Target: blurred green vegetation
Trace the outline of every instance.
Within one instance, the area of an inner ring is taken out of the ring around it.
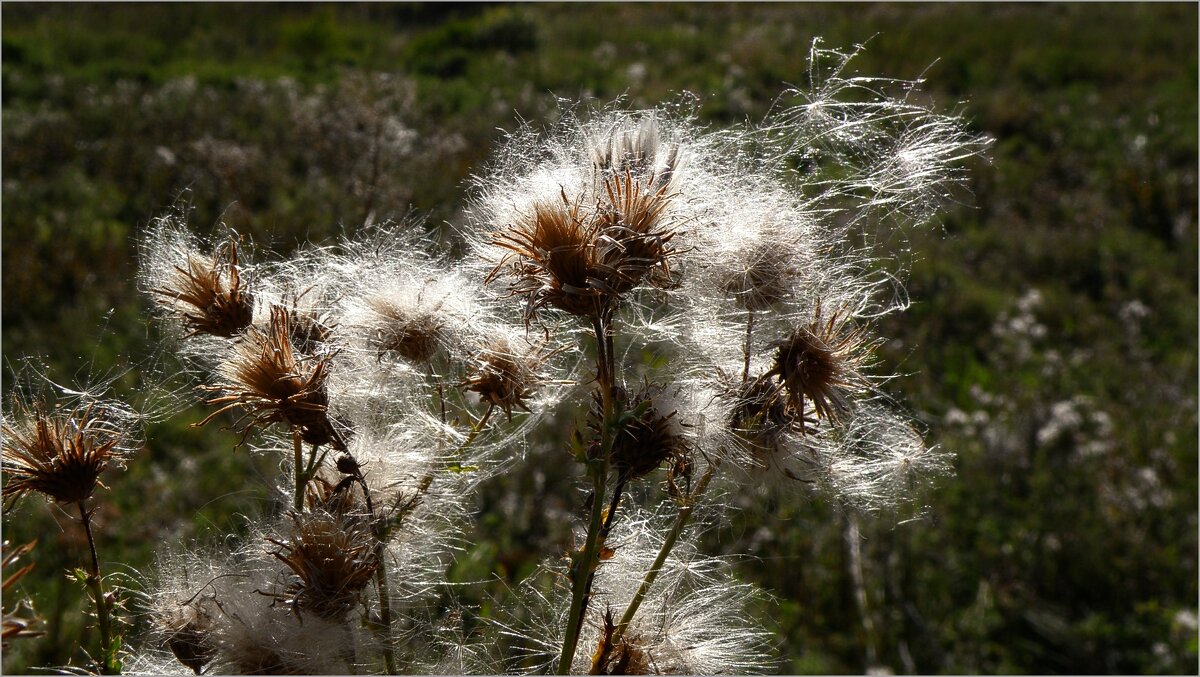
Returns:
[[[863,672],[870,668],[927,673],[1194,673],[1197,669],[1197,6],[1193,4],[644,4],[428,5],[8,4],[2,11],[3,163],[3,354],[6,365],[36,354],[56,380],[96,381],[115,373],[123,395],[139,389],[170,370],[134,285],[138,230],[180,200],[191,206],[193,226],[203,232],[222,219],[266,249],[285,254],[300,241],[322,241],[368,220],[413,217],[449,247],[455,244],[443,224],[461,219],[464,178],[486,161],[503,128],[556,119],[558,96],[653,105],[689,90],[700,97],[702,119],[715,125],[762,116],[785,84],[805,85],[811,38],[840,49],[868,43],[851,67],[862,74],[928,78],[927,95],[996,140],[987,160],[971,161],[969,187],[938,229],[907,232],[887,244],[910,271],[911,309],[883,322],[885,366],[904,374],[890,386],[927,426],[927,439],[957,453],[956,475],[928,497],[930,517],[897,525],[898,515],[863,521],[866,615],[854,604],[843,514],[802,496],[755,496],[706,542],[712,552],[752,554],[737,571],[778,596],[761,614],[779,633],[783,672]],[[109,570],[148,571],[156,546],[239,531],[242,515],[263,510],[274,462],[236,449],[229,433],[187,428],[201,414],[190,409],[152,427],[147,448],[125,473],[107,478],[100,548]],[[566,541],[569,526],[543,509],[572,510],[571,468],[532,461],[484,490],[474,543],[451,572],[461,580],[519,580]],[[61,574],[83,555],[76,525],[57,510],[31,499],[5,515],[5,538],[19,543],[38,535],[37,567],[22,586],[45,618],[47,635],[5,651],[5,673],[82,662],[81,594]]]

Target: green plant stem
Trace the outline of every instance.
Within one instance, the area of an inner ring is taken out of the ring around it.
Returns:
[[[102,674],[120,674],[120,669],[114,662],[110,616],[110,603],[105,597],[93,532],[91,528],[91,514],[87,509],[83,500],[78,505],[84,530],[88,541],[91,558],[91,568],[85,581],[96,607],[101,646],[101,658],[100,669]]]
[[[599,459],[588,458],[588,472],[591,477],[593,486],[591,514],[583,551],[574,556],[570,574],[572,581],[572,601],[568,616],[565,636],[556,674],[564,675],[569,673],[577,646],[595,569],[598,564],[598,555],[602,532],[606,521],[605,516],[605,494],[609,472],[613,433],[616,417],[614,397],[615,365],[612,360],[611,339],[607,334],[607,321],[598,318],[594,322],[597,344],[597,380],[601,393],[603,420],[601,427],[601,453]]]
[[[303,511],[305,489],[307,482],[302,469],[302,441],[299,430],[293,429],[293,445],[295,485],[293,507],[294,511],[298,513]]]
[[[457,459],[458,455],[473,443],[476,438],[486,424],[493,412],[496,406],[494,403],[490,403],[487,409],[481,418],[472,426],[463,442],[457,447],[453,453],[454,457]]]

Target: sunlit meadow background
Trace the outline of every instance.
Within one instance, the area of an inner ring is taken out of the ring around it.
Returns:
[[[910,265],[912,308],[881,326],[883,365],[903,375],[889,385],[928,428],[927,439],[956,453],[956,476],[929,497],[929,517],[899,525],[889,515],[863,523],[867,614],[856,606],[842,515],[803,498],[748,500],[734,522],[707,537],[710,552],[750,554],[735,569],[777,596],[758,612],[778,635],[783,672],[1047,673],[1194,673],[1197,669],[1197,13],[1196,4],[596,5],[40,5],[5,2],[3,18],[3,355],[7,370],[21,356],[40,355],[51,378],[89,384],[117,375],[117,395],[138,392],[171,368],[134,286],[136,236],[149,220],[181,200],[193,206],[192,227],[207,233],[221,220],[281,255],[373,220],[409,219],[453,249],[466,176],[488,158],[503,128],[556,119],[556,96],[652,106],[685,90],[699,96],[701,118],[714,125],[761,117],[786,83],[805,86],[808,46],[817,34],[831,47],[868,46],[851,66],[862,74],[928,78],[928,92],[942,109],[962,111],[975,131],[995,138],[988,160],[971,161],[969,187],[938,228],[890,241]],[[108,571],[147,570],[156,546],[245,531],[240,514],[264,510],[276,461],[236,450],[232,433],[187,427],[202,416],[195,407],[149,429],[147,447],[99,499],[100,545]],[[534,441],[545,452],[486,486],[478,503],[478,524],[450,577],[475,581],[496,573],[500,582],[461,591],[482,616],[545,555],[564,550],[570,535],[573,468],[554,454],[571,421]],[[33,598],[47,634],[5,652],[4,672],[80,662],[82,592],[62,575],[86,547],[67,516],[32,499],[4,516],[4,538],[19,543],[37,536],[36,569],[17,591]]]

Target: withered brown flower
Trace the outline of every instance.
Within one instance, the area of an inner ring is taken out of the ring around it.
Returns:
[[[459,386],[480,396],[482,400],[503,410],[511,421],[513,407],[529,411],[526,401],[542,382],[539,370],[552,353],[543,353],[539,347],[532,345],[520,350],[505,338],[497,338],[487,347],[481,350],[468,361],[466,378]]]
[[[629,172],[604,179],[604,192],[592,207],[584,207],[583,198],[572,200],[562,191],[559,200],[537,202],[529,215],[493,236],[492,244],[509,251],[485,279],[490,282],[506,271],[511,278],[510,293],[527,298],[526,319],[547,305],[581,317],[600,318],[612,312],[624,294],[643,283],[662,289],[674,286],[669,262],[677,253],[672,243],[677,225],[666,216],[672,197],[665,186],[655,189]]]
[[[273,306],[271,313],[271,322],[267,328],[251,327],[241,341],[233,346],[233,355],[221,370],[226,381],[215,386],[201,386],[205,391],[226,393],[205,402],[220,407],[197,425],[204,425],[222,413],[237,408],[244,409],[241,418],[243,437],[255,426],[264,427],[277,422],[285,423],[297,431],[305,442],[314,445],[330,444],[334,449],[345,450],[344,442],[327,415],[328,401],[326,378],[330,356],[296,358],[291,341],[292,332],[290,313],[285,307]]]
[[[286,565],[291,573],[290,580],[281,596],[297,611],[304,610],[330,621],[340,622],[356,603],[360,593],[370,583],[378,566],[376,540],[364,521],[353,516],[315,512],[302,515],[292,514],[294,527],[288,540],[267,539],[282,549],[271,553]]]
[[[661,389],[645,385],[631,399],[622,388],[616,389],[616,395],[624,411],[643,410],[639,416],[628,419],[612,439],[612,463],[622,480],[632,480],[650,474],[668,460],[679,461],[688,458],[690,446],[680,430],[680,424],[674,411],[664,415],[653,405],[654,397]],[[593,407],[590,425],[597,432],[600,424],[599,402],[595,401]]]
[[[664,213],[673,198],[665,186],[655,190],[639,181],[628,171],[622,176],[614,176],[604,180],[608,201],[599,209],[600,236],[597,243],[598,255],[597,268],[606,284],[617,295],[623,294],[644,281],[656,288],[666,289],[675,285],[671,276],[670,263],[676,252],[671,242],[676,233],[673,224],[664,223]]]
[[[847,312],[841,309],[824,320],[819,302],[813,321],[795,328],[791,335],[775,344],[776,349],[774,363],[765,376],[778,378],[777,389],[786,392],[786,400],[798,419],[803,420],[805,416],[805,400],[810,401],[818,417],[832,423],[840,422],[850,410],[849,396],[868,387],[861,370],[875,345],[866,340],[867,325],[852,326]]]
[[[232,239],[218,249],[210,261],[189,253],[184,264],[175,266],[173,275],[164,286],[152,289],[151,292],[166,297],[159,302],[178,311],[186,328],[190,330],[189,337],[202,333],[223,337],[234,337],[252,324],[254,297],[242,281],[239,269],[236,239]]]
[[[22,599],[13,609],[3,609],[2,636],[0,640],[6,648],[11,639],[39,636],[44,633],[30,629],[40,621],[32,612],[32,608]],[[10,571],[21,557],[29,552],[36,544],[36,540],[14,548],[10,547],[8,540],[3,542],[3,581],[1,591],[7,602],[11,597],[10,588],[33,569],[34,564],[30,563],[14,571]]]
[[[123,463],[123,456],[118,447],[123,435],[119,425],[106,414],[105,406],[94,404],[69,410],[55,409],[49,412],[41,402],[36,402],[19,423],[3,424],[3,470],[8,479],[1,494],[14,502],[33,490],[61,503],[78,503],[90,497],[98,483],[99,476],[109,465]]]

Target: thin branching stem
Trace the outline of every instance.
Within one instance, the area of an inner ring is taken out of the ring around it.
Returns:
[[[302,441],[300,431],[294,428],[293,433],[294,486],[293,510],[298,513],[303,511],[304,504],[304,498],[306,483],[302,466]]]
[[[743,384],[747,383],[749,379],[751,357],[752,351],[752,336],[754,321],[754,310],[747,310],[747,316],[746,333],[744,349],[744,359]]]
[[[120,668],[115,659],[110,618],[110,603],[104,592],[97,551],[91,525],[91,512],[87,509],[84,501],[79,501],[78,506],[82,523],[90,549],[91,567],[85,582],[96,606],[100,643],[101,660],[99,666],[102,674],[120,674]]]

